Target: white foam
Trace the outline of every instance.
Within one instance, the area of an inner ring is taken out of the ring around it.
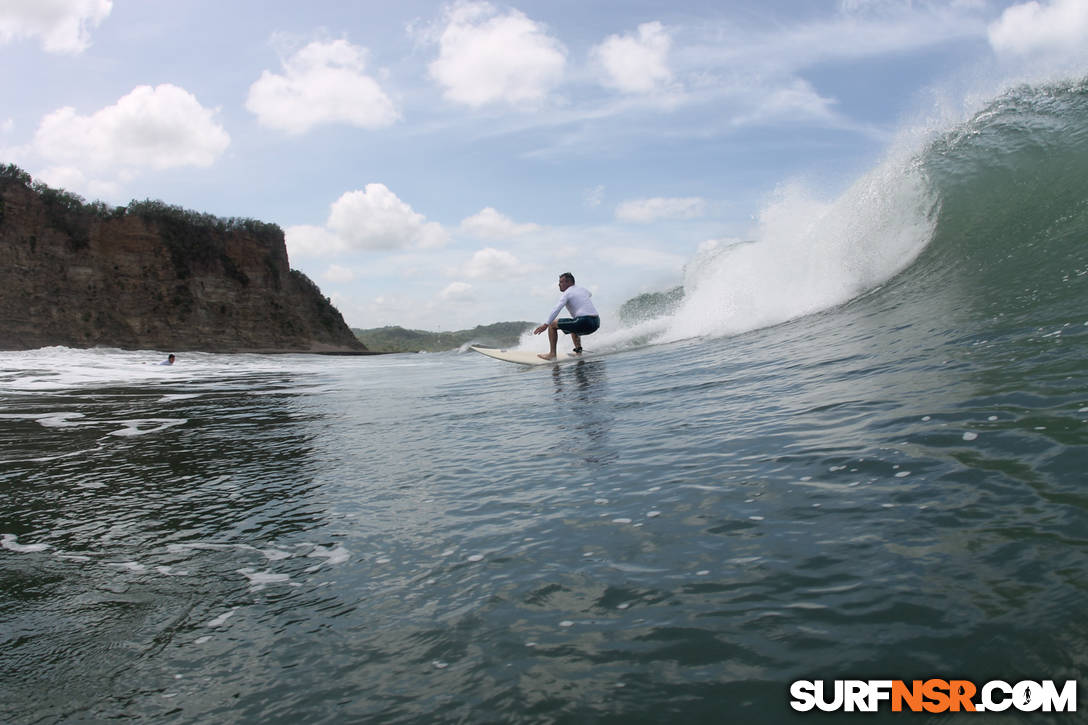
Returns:
[[[307,556],[312,557],[325,558],[329,564],[340,564],[350,560],[350,552],[340,544],[336,546],[328,548],[318,546]]]
[[[234,615],[238,608],[235,607],[206,623],[204,626],[210,628],[217,628],[223,626],[229,618]]]
[[[86,417],[81,413],[75,413],[57,412],[39,416],[35,420],[43,427],[57,428],[76,427],[81,425],[82,421],[73,423],[73,419],[82,419]]]
[[[186,576],[190,573],[184,570],[180,571],[174,571],[172,567],[168,565],[162,565],[155,568],[156,572],[164,576]]]
[[[122,421],[124,428],[111,432],[110,435],[124,437],[128,437],[144,435],[159,432],[186,423],[188,419],[156,418],[150,418],[146,419],[138,419],[126,421]]]
[[[979,438],[979,434],[974,432],[965,432],[962,437],[964,441],[973,441]]]
[[[73,419],[80,419],[86,417],[82,413],[58,411],[57,412],[30,414],[0,414],[0,420],[29,420],[34,421],[43,427],[54,428],[75,427],[81,425],[82,422],[72,422]]]
[[[146,567],[138,562],[132,561],[126,562],[110,562],[106,564],[108,566],[124,570],[135,573],[141,573],[146,571]]]
[[[281,372],[288,364],[293,369],[327,369],[328,362],[292,356],[232,355],[191,352],[179,354],[178,362],[172,366],[159,365],[169,351],[126,351],[106,348],[76,349],[61,347],[50,347],[27,351],[0,351],[0,369],[18,372],[5,376],[0,389],[23,392],[67,390],[108,386],[128,387],[135,385],[171,385],[210,381],[218,382],[240,374],[249,375],[255,372]],[[183,400],[192,393],[173,393],[164,389],[166,395],[177,395],[172,399]]]
[[[31,553],[44,551],[49,548],[49,544],[31,544],[25,545],[17,543],[17,535],[13,534],[4,534],[0,539],[0,547],[18,553]]]
[[[925,178],[910,157],[893,157],[854,184],[835,201],[821,201],[815,193],[794,182],[781,187],[760,214],[753,242],[713,241],[705,243],[685,270],[683,303],[659,341],[671,341],[695,337],[731,335],[784,322],[841,304],[889,279],[910,264],[931,240],[935,224],[934,199]]]
[[[221,544],[206,542],[189,542],[191,543],[171,544],[167,544],[167,551],[171,553],[188,553],[195,550],[228,550],[232,549],[253,550],[257,550],[253,546],[246,544]]]
[[[258,572],[250,568],[244,568],[237,571],[245,576],[250,582],[251,588],[256,589],[260,589],[269,584],[273,584],[286,583],[290,581],[290,576],[286,574],[276,573],[266,571],[262,572]]]

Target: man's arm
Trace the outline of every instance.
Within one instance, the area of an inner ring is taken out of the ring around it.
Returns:
[[[565,291],[561,296],[558,302],[551,312],[545,323],[534,329],[534,334],[539,334],[548,328],[552,322],[558,315],[568,301],[568,292]]]

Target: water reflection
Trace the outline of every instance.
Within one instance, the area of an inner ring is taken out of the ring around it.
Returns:
[[[615,417],[606,374],[607,366],[603,360],[580,360],[569,365],[558,365],[553,368],[552,375],[554,390],[553,400],[558,406],[557,415],[561,425],[568,432],[561,444],[564,455],[598,466],[602,466],[618,459],[619,453],[611,438]]]

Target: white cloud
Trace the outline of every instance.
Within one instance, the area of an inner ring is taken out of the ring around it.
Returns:
[[[94,199],[113,198],[119,198],[121,191],[121,185],[115,181],[89,178],[79,169],[68,166],[55,166],[40,170],[35,175],[36,179],[54,188],[72,190],[76,190],[80,193]],[[132,175],[126,174],[124,176],[126,181]]]
[[[603,70],[603,81],[605,85],[629,93],[648,93],[670,82],[673,77],[668,65],[668,55],[672,40],[662,24],[656,21],[639,25],[636,35],[613,35],[591,50],[591,57]]]
[[[656,198],[628,201],[620,204],[616,210],[616,219],[626,222],[648,223],[661,219],[688,219],[700,216],[704,213],[706,204],[705,200],[698,197],[676,198]]]
[[[41,174],[56,179],[85,180],[85,184],[110,185],[117,180],[129,181],[138,170],[149,168],[159,170],[183,166],[207,167],[214,163],[230,144],[230,137],[214,117],[216,112],[203,107],[192,94],[176,86],[165,84],[155,87],[139,86],[116,103],[89,116],[81,116],[71,107],[61,108],[43,118],[27,151],[51,163],[51,168]],[[109,178],[86,180],[94,173]]]
[[[448,240],[448,234],[440,224],[426,221],[424,215],[417,213],[383,184],[373,183],[366,185],[365,189],[346,192],[331,205],[329,217],[324,227],[305,225],[289,227],[286,232],[287,242],[290,252],[299,256],[328,256],[353,251],[385,251],[414,248],[425,249],[443,246]]]
[[[516,105],[537,106],[563,78],[566,62],[565,49],[561,43],[547,33],[546,28],[515,9],[501,14],[487,2],[461,2],[451,7],[447,14],[447,24],[439,37],[440,55],[429,67],[431,77],[441,85],[448,100],[474,107],[500,102]]]
[[[833,108],[835,101],[821,96],[805,79],[796,78],[783,82],[779,87],[764,93],[758,99],[755,107],[745,113],[739,113],[733,119],[734,125],[739,125],[778,121],[805,122],[814,120],[830,122],[836,117]]]
[[[532,223],[517,223],[491,207],[487,207],[478,213],[463,220],[460,226],[462,231],[477,237],[487,239],[500,239],[527,234],[541,230],[542,226]]]
[[[304,133],[316,125],[327,123],[343,123],[370,129],[388,126],[399,120],[399,114],[390,98],[373,78],[365,74],[367,51],[344,40],[311,43],[283,62],[283,75],[278,75],[266,70],[250,88],[245,107],[257,116],[262,125],[292,133]]]
[[[485,248],[475,252],[472,258],[459,272],[463,275],[473,279],[502,280],[523,274],[525,267],[514,255],[509,252],[492,248]]]
[[[1046,4],[1034,1],[1008,7],[999,20],[990,25],[988,32],[990,44],[996,52],[1020,55],[1074,51],[1083,52],[1088,44],[1088,3],[1083,0],[1054,0]]]
[[[887,59],[925,52],[929,48],[958,42],[971,43],[986,35],[987,7],[970,1],[905,3],[901,0],[846,0],[835,14],[820,13],[811,18],[767,23],[711,22],[677,28],[673,33],[678,41],[669,56],[670,66],[685,83],[685,103],[715,105],[721,118],[733,127],[756,122],[795,121],[821,124],[867,134],[879,134],[880,130],[852,120],[837,108],[827,89],[836,87],[832,81],[820,86],[823,96],[805,78],[811,70],[824,64],[863,64],[874,58]]]
[[[323,227],[308,225],[298,225],[285,228],[285,239],[289,254],[292,258],[299,257],[315,257],[330,256],[347,251],[347,245],[338,237]]]
[[[414,246],[423,247],[436,247],[445,243],[447,235],[437,223],[428,223],[423,215],[416,212],[383,184],[374,183],[366,185],[365,189],[346,192],[332,205],[327,224],[328,229],[346,242],[350,248],[364,250],[381,250],[402,249]]]
[[[329,266],[323,275],[323,279],[333,283],[345,283],[353,281],[356,277],[354,271],[349,268],[334,264]]]
[[[6,0],[0,4],[0,45],[17,38],[40,37],[44,51],[54,53],[78,54],[90,46],[90,30],[98,26],[111,12],[113,0]]]
[[[441,291],[440,296],[442,300],[455,302],[464,301],[472,301],[474,297],[472,285],[462,282],[453,282]]]

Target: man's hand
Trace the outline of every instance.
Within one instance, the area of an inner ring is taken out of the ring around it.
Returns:
[[[547,324],[543,324],[534,329],[533,334],[536,335],[541,333],[548,329],[548,325]]]

